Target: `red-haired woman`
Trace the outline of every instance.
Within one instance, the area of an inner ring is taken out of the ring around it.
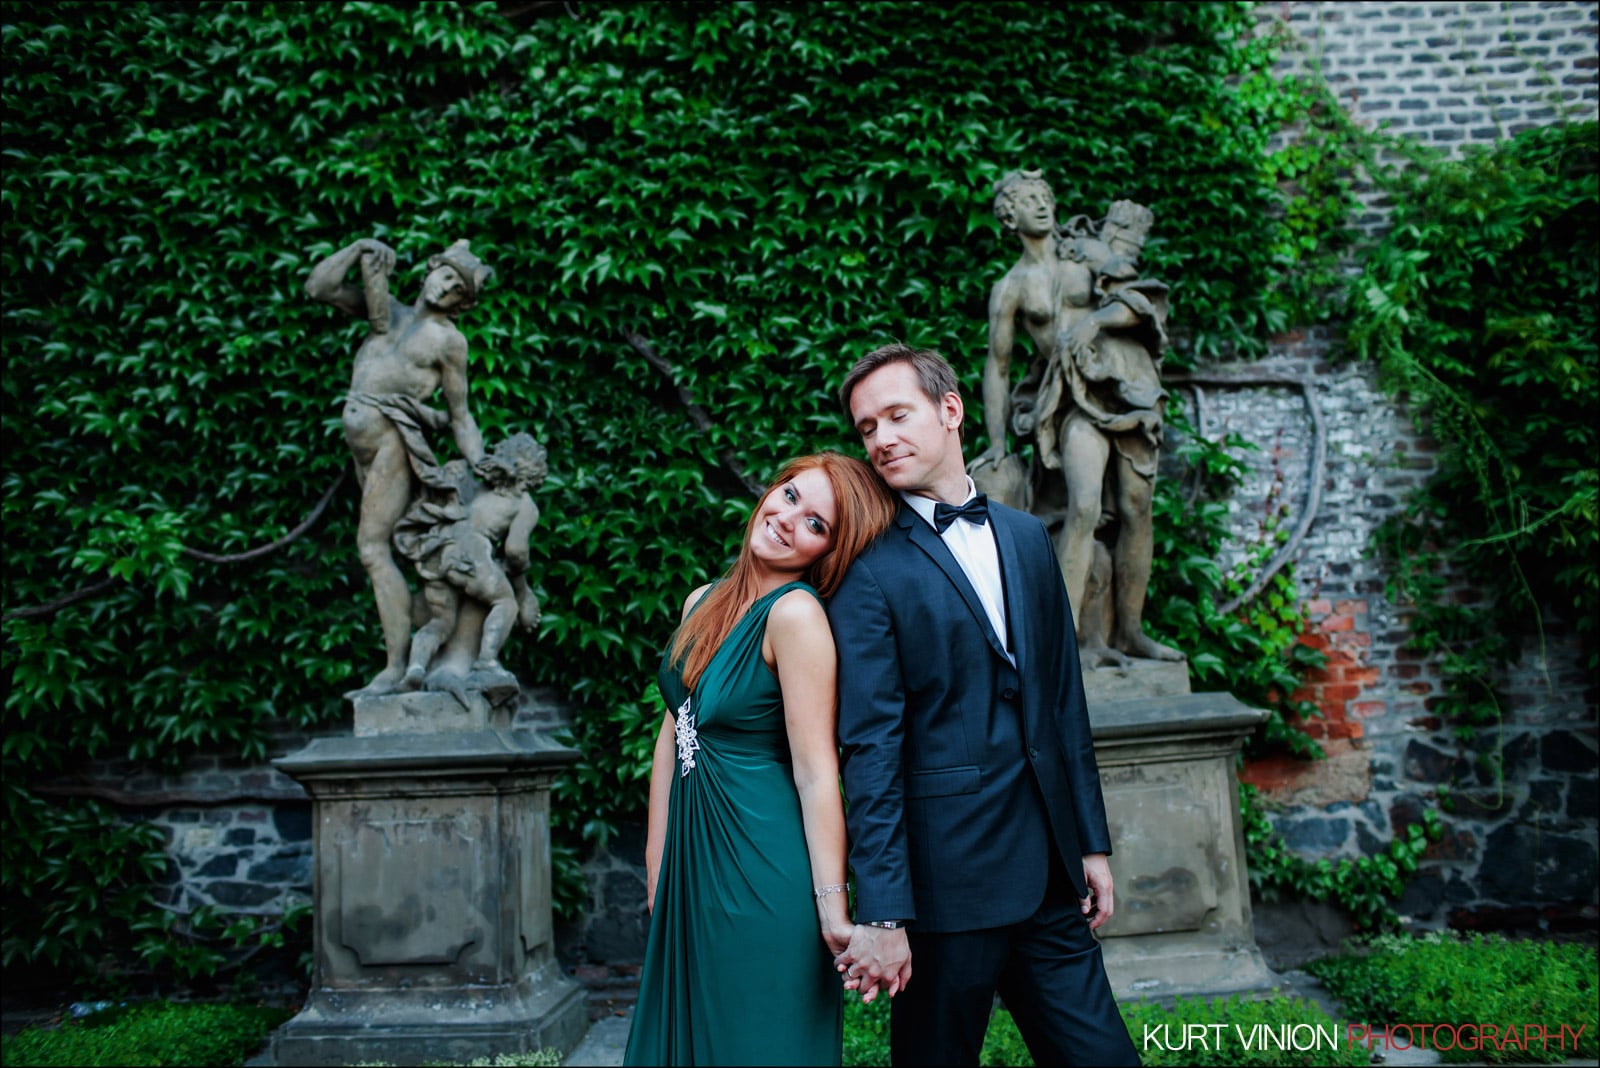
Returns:
[[[741,552],[723,579],[691,593],[658,677],[668,707],[653,754],[646,861],[652,918],[626,1065],[839,1064],[841,1054],[840,981],[831,961],[852,936],[846,886],[846,835],[838,778],[836,727],[836,651],[820,599],[831,594],[856,556],[891,523],[896,504],[866,464],[830,451],[794,460],[780,473],[749,519]]]

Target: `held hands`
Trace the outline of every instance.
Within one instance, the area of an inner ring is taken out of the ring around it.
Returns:
[[[1113,881],[1106,855],[1101,852],[1083,855],[1084,876],[1090,896],[1080,899],[1080,911],[1085,915],[1094,914],[1089,921],[1090,930],[1098,929],[1112,917],[1114,910]]]
[[[835,968],[843,975],[845,989],[858,991],[864,1003],[873,1002],[880,987],[892,998],[908,985],[912,974],[911,953],[906,932],[903,928],[889,929],[855,924],[847,947],[835,956]]]
[[[854,925],[847,920],[823,920],[821,926],[821,934],[830,954],[836,959],[845,952],[851,940],[855,929]]]

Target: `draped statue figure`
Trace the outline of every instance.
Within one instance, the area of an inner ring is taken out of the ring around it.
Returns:
[[[1182,661],[1183,654],[1146,636],[1141,625],[1153,550],[1152,504],[1166,395],[1159,376],[1167,339],[1168,287],[1139,275],[1138,259],[1154,218],[1147,209],[1128,200],[1116,201],[1099,222],[1078,215],[1059,228],[1053,192],[1037,170],[1008,173],[995,187],[995,211],[1003,226],[1019,235],[1023,255],[990,292],[988,353],[983,376],[984,416],[991,447],[971,464],[972,477],[986,493],[1040,516],[1052,529],[1086,666],[1126,663],[1130,658]],[[1010,366],[1019,322],[1034,351],[1026,377],[1013,387]],[[1035,445],[1031,470],[1008,450],[1008,432]]]

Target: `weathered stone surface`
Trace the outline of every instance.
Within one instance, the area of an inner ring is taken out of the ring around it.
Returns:
[[[280,839],[287,842],[294,841],[309,841],[312,837],[312,805],[307,804],[280,804],[273,811],[273,823]]]
[[[1522,822],[1547,821],[1563,809],[1562,784],[1558,781],[1545,779],[1529,783],[1527,797],[1517,813],[1517,819]]]
[[[1473,861],[1479,856],[1477,835],[1470,829],[1456,824],[1449,824],[1437,840],[1429,843],[1424,851],[1424,858],[1428,860],[1463,861]]]
[[[1187,662],[1171,662],[1137,658],[1122,666],[1107,665],[1083,672],[1083,681],[1086,700],[1092,705],[1101,705],[1107,702],[1132,698],[1184,695],[1191,692]]]
[[[1501,750],[1501,769],[1505,778],[1514,781],[1521,779],[1534,767],[1537,760],[1539,745],[1537,738],[1531,733],[1524,732],[1515,734],[1504,740]]]
[[[1546,901],[1578,901],[1586,895],[1593,897],[1597,883],[1597,853],[1592,842],[1572,837],[1553,835],[1545,835],[1539,844],[1538,883],[1538,899]]]
[[[312,880],[311,871],[311,856],[307,849],[282,850],[266,860],[250,866],[247,877],[252,880],[267,883],[286,883],[309,888]]]
[[[1278,826],[1286,845],[1293,850],[1319,855],[1338,849],[1344,845],[1350,833],[1350,823],[1347,819],[1333,818],[1322,818],[1315,815],[1307,819],[1281,821]]]
[[[206,878],[219,877],[232,878],[237,872],[239,865],[239,856],[234,853],[227,853],[215,857],[198,867],[194,874],[198,877]]]
[[[1540,742],[1540,763],[1548,771],[1575,773],[1587,772],[1593,773],[1597,766],[1597,754],[1593,742],[1569,731],[1557,731],[1546,734]]]
[[[1262,988],[1272,981],[1253,939],[1251,909],[1233,765],[1238,746],[1264,715],[1225,694],[1188,694],[1099,703],[1089,707],[1114,850],[1110,861],[1118,892],[1118,911],[1100,931],[1108,973],[1118,996],[1161,996]]]
[[[617,908],[608,908],[599,916],[591,920],[585,941],[585,950],[590,960],[621,961],[641,958],[648,933],[648,915]]]
[[[275,900],[279,895],[276,889],[261,884],[235,881],[219,881],[206,884],[206,890],[216,903],[228,907],[246,909],[262,905]]]
[[[1540,931],[1542,917],[1539,909],[1529,906],[1482,906],[1473,908],[1451,910],[1447,923],[1451,928],[1463,931],[1486,931],[1516,935],[1529,935]]]
[[[586,1025],[582,990],[563,975],[554,955],[550,902],[549,789],[554,774],[577,755],[531,731],[483,730],[322,738],[277,763],[313,794],[318,829],[315,886],[315,977],[304,1009],[274,1036],[274,1058],[281,1064],[465,1062],[478,1057],[574,1046]]]
[[[1594,821],[1600,814],[1600,780],[1593,776],[1572,779],[1568,791],[1566,809],[1567,816],[1572,819]]]
[[[1423,921],[1434,919],[1443,907],[1445,896],[1445,881],[1437,872],[1424,872],[1411,879],[1395,906],[1396,910],[1400,915]]]
[[[1538,835],[1534,828],[1508,822],[1491,833],[1486,842],[1486,858],[1478,872],[1479,883],[1490,897],[1503,901],[1528,900],[1534,896],[1538,857]]]
[[[427,692],[358,697],[353,700],[353,735],[359,737],[465,732],[510,728],[514,709],[507,703],[494,704],[480,691],[464,691],[460,693]]]
[[[1345,939],[1354,933],[1353,925],[1338,909],[1329,904],[1299,900],[1279,900],[1271,902],[1255,901],[1252,907],[1254,936],[1268,965],[1276,971],[1297,969],[1310,961],[1337,951]]]
[[[1497,820],[1510,814],[1517,806],[1519,800],[1514,784],[1506,783],[1498,787],[1484,787],[1455,791],[1451,794],[1454,804],[1454,811],[1457,816],[1475,820]]]
[[[1404,757],[1404,772],[1407,777],[1415,781],[1431,783],[1443,783],[1462,780],[1470,773],[1470,765],[1451,754],[1446,753],[1413,738],[1406,746]]]

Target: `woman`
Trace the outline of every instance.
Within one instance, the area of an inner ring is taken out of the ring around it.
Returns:
[[[749,519],[741,552],[723,579],[692,592],[658,677],[668,707],[653,754],[646,860],[652,919],[635,1016],[624,1063],[631,1065],[839,1064],[841,1054],[840,986],[831,958],[850,941],[844,820],[837,776],[835,649],[820,599],[833,591],[854,558],[890,523],[894,499],[864,463],[826,451],[793,461],[781,472]]]

